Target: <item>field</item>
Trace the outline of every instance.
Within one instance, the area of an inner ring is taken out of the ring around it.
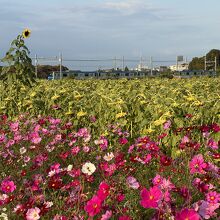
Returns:
[[[177,220],[218,219],[219,213],[218,209],[220,204],[219,179],[220,112],[220,78],[210,78],[209,77],[186,79],[163,79],[77,80],[38,81],[34,87],[30,88],[23,86],[5,91],[2,83],[0,87],[0,179],[1,186],[0,201],[1,209],[0,218],[33,220],[42,219],[64,220],[81,219],[99,219],[103,220],[112,219],[127,220],[131,219],[162,220],[173,219]]]

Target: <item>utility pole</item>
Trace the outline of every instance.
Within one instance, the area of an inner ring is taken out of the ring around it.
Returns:
[[[124,65],[124,57],[123,55],[122,62],[122,70],[124,71],[125,70]]]
[[[215,73],[217,70],[217,57],[215,55]]]
[[[62,79],[63,78],[62,73],[62,53],[60,51],[59,55],[60,69],[60,79]]]
[[[178,55],[176,58],[176,71],[178,71]]]
[[[114,58],[114,70],[116,70],[116,55]]]
[[[153,75],[153,71],[152,73],[153,67],[153,59],[151,55],[150,59],[150,63],[151,73],[151,77]]]
[[[38,72],[37,67],[38,63],[37,54],[35,54],[35,74],[37,79],[38,75]]]
[[[140,68],[142,71],[142,64],[143,60],[141,55],[140,60]]]

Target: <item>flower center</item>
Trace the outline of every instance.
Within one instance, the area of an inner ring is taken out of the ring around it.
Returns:
[[[213,200],[216,198],[213,196],[211,196],[210,199]]]
[[[198,164],[194,164],[196,165],[193,167],[198,168],[199,167]]]
[[[151,195],[149,198],[151,199],[149,200],[151,200],[155,197]]]
[[[10,188],[10,186],[7,186],[6,189],[9,190]]]
[[[92,206],[94,207],[92,208],[96,209],[98,205],[96,204]]]

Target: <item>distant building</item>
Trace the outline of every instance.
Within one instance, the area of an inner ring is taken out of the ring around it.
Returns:
[[[148,66],[140,64],[139,63],[135,69],[137,71],[147,71],[151,69],[148,67]]]
[[[188,70],[189,66],[189,64],[187,63],[181,63],[183,64],[178,64],[178,67],[177,65],[173,65],[169,66],[170,70],[174,72],[175,71],[181,71]]]
[[[170,69],[166,66],[160,66],[159,68],[159,72],[165,72],[169,70]]]

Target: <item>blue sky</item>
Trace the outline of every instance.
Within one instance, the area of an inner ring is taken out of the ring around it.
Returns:
[[[32,55],[37,54],[44,57],[51,56],[56,56],[61,50],[65,58],[111,58],[115,56],[129,58],[139,58],[141,55],[147,59],[152,56],[156,59],[171,60],[175,59],[176,55],[182,55],[186,56],[190,59],[195,56],[201,56],[213,48],[220,49],[219,41],[220,37],[220,15],[219,11],[220,7],[220,0],[119,0],[34,0],[19,1],[17,0],[0,0],[0,57],[3,56],[9,47],[10,42],[26,27],[30,28],[32,32],[31,36],[27,41],[27,45],[31,51]],[[72,66],[75,64],[66,64]]]

